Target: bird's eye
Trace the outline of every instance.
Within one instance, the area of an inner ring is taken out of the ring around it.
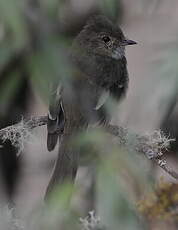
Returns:
[[[103,36],[102,39],[105,43],[109,43],[111,40],[109,36]]]

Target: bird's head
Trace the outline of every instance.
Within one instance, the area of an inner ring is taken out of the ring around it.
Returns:
[[[119,27],[115,25],[109,20],[104,16],[98,15],[100,16],[94,16],[88,20],[82,31],[79,34],[75,40],[75,42],[79,48],[84,50],[88,52],[89,53],[98,55],[112,58],[117,60],[122,58],[125,54],[125,46],[137,44],[135,41],[130,40],[126,39],[122,31]]]

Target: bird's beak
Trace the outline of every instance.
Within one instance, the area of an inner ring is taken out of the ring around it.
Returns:
[[[122,45],[126,46],[129,45],[134,45],[138,43],[136,42],[135,41],[126,39],[127,40],[123,40],[122,43]]]

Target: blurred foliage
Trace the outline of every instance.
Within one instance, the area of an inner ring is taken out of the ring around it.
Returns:
[[[4,108],[9,102],[12,95],[16,94],[21,78],[19,74],[21,65],[27,70],[29,79],[31,81],[33,90],[37,91],[43,98],[46,104],[49,97],[50,82],[59,82],[62,78],[64,82],[69,80],[72,74],[70,64],[67,59],[68,48],[73,38],[67,39],[60,32],[59,14],[61,5],[69,1],[45,0],[41,0],[36,5],[31,7],[31,1],[9,0],[0,0],[0,78],[6,68],[11,69],[10,76],[5,85],[0,86],[0,103]],[[95,132],[89,132],[81,135],[77,141],[85,149],[84,153],[87,159],[91,158],[91,162],[96,168],[96,202],[95,207],[97,212],[101,219],[101,223],[105,226],[105,229],[127,229],[133,230],[146,229],[145,224],[141,221],[135,204],[138,199],[150,185],[149,176],[145,169],[148,169],[148,163],[144,161],[143,156],[138,156],[132,152],[126,152],[110,141],[112,140],[100,130]],[[79,218],[83,214],[74,208],[69,210],[71,195],[75,196],[79,188],[74,189],[71,185],[64,185],[63,188],[56,188],[49,204],[34,212],[27,221],[25,229],[58,229],[62,221],[62,229],[77,229],[79,224]],[[139,210],[148,217],[173,216],[170,212],[178,200],[177,187],[176,183],[157,188],[151,205],[146,199],[139,202]],[[115,19],[120,16],[121,10],[117,0],[100,0],[99,3],[100,12],[104,13],[108,16]],[[21,57],[19,66],[11,67],[11,59]],[[177,55],[174,62],[177,63]]]
[[[18,90],[21,84],[21,76],[18,72],[14,72],[14,73],[10,75],[8,79],[7,78],[3,85],[0,85],[0,101],[1,115],[5,114],[9,106],[11,106],[12,98],[12,97]]]
[[[61,78],[65,79],[69,79],[71,74],[68,61],[66,60],[68,47],[72,42],[66,39],[60,31],[60,26],[61,22],[59,21],[60,15],[60,10],[70,2],[66,1],[48,0],[43,1],[39,0],[14,1],[10,0],[0,0],[0,46],[1,50],[0,57],[0,76],[5,68],[9,68],[7,64],[13,59],[23,54],[23,67],[27,69],[29,78],[33,84],[33,88],[47,101],[49,94],[49,83],[60,81]],[[100,12],[104,13],[110,17],[115,18],[119,16],[115,14],[118,12],[119,2],[114,0],[112,1],[107,1],[103,0],[94,6],[100,8]],[[12,69],[12,74],[14,74],[14,69]],[[13,95],[16,91],[11,91]]]
[[[120,20],[122,16],[122,2],[117,0],[99,0],[99,5],[101,9],[101,12],[107,16],[108,17],[117,22],[119,18]]]
[[[135,154],[124,151],[123,149],[118,147],[118,143],[112,140],[111,136],[103,132],[103,130],[96,130],[94,131],[88,131],[88,133],[81,134],[78,139],[78,143],[83,146],[82,151],[81,157],[86,157],[89,164],[95,165],[96,171],[96,193],[95,204],[96,210],[100,217],[102,224],[108,229],[125,229],[144,229],[144,225],[142,223],[139,219],[135,204],[137,197],[150,187],[149,176],[148,171],[145,171],[145,165],[147,163],[143,156],[139,156]],[[138,162],[140,162],[140,168],[137,167]],[[85,149],[86,145],[88,147]]]
[[[10,34],[11,38],[9,36],[11,43],[8,44],[13,48],[19,49],[23,47],[27,44],[28,38],[27,28],[26,27],[23,15],[22,14],[22,1],[14,1],[10,0],[6,1],[5,0],[1,0],[0,3],[0,12],[1,16],[0,18],[2,23],[9,34]]]
[[[160,181],[160,182],[155,189],[153,193],[147,194],[144,198],[144,199],[138,202],[138,208],[139,210],[146,218],[151,219],[171,220],[176,221],[178,220],[178,214],[177,210],[178,200],[178,184],[165,182],[164,181]]]

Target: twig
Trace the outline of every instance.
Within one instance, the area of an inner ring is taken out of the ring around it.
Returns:
[[[131,133],[125,128],[117,126],[111,125],[106,125],[106,130],[111,134],[118,137],[120,144],[124,145],[127,149],[141,153],[145,155],[160,167],[167,173],[175,179],[178,180],[178,173],[173,170],[168,164],[164,158],[163,160],[163,152],[167,151],[170,143],[171,141],[175,141],[174,139],[170,139],[164,135],[165,134],[160,131],[156,131],[152,134],[143,136],[141,136],[137,134]]]
[[[117,137],[119,144],[125,147],[129,150],[144,154],[148,158],[154,162],[172,177],[178,180],[178,173],[173,170],[162,157],[163,153],[167,150],[171,141],[174,141],[174,139],[170,139],[164,135],[161,131],[156,131],[152,134],[146,135],[140,135],[132,133],[125,128],[118,126],[109,124],[105,126],[105,130],[112,135]],[[30,119],[25,119],[18,123],[7,127],[0,130],[0,137],[3,141],[10,140],[14,145],[19,146],[23,146],[23,144],[17,142],[21,141],[26,138],[28,132],[37,127],[42,126],[47,124],[47,116],[35,116]],[[15,137],[15,142],[13,141]]]
[[[154,162],[166,172],[170,175],[175,179],[178,179],[178,173],[176,172],[171,168],[169,166],[166,161],[166,160],[161,159],[157,158],[156,159],[155,157]]]

